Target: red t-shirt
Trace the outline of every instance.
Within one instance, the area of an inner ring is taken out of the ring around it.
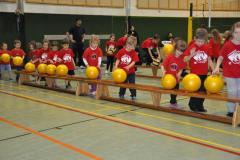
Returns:
[[[70,49],[64,50],[66,49],[62,49],[59,51],[59,55],[62,60],[63,60],[62,63],[66,65],[68,68],[68,70],[73,70],[75,69],[73,57],[74,57],[74,53],[73,53],[72,49],[68,48]]]
[[[11,50],[12,56],[13,57],[14,57],[18,56],[22,58],[25,56],[25,52],[21,49],[15,49],[15,48]]]
[[[146,40],[142,42],[141,47],[142,48],[148,48],[152,49],[157,47],[157,44],[152,42],[153,39],[151,38],[147,38]]]
[[[49,53],[48,60],[52,60],[54,65],[56,65],[56,66],[60,64],[62,60],[61,60],[60,56],[61,56],[59,51],[50,51]]]
[[[6,53],[10,55],[11,57],[12,55],[11,51],[7,50],[0,50],[0,58],[2,54]],[[0,60],[0,64],[10,64],[10,62],[6,63],[5,63],[1,61]]]
[[[35,50],[30,52],[29,53],[28,55],[31,60],[35,60],[35,59],[39,58],[39,50]]]
[[[223,74],[225,77],[236,78],[240,78],[240,45],[237,45],[233,44],[231,40],[227,42],[225,42],[227,43],[223,46],[221,52],[220,50],[220,54],[223,58]]]
[[[48,60],[49,53],[51,50],[50,49],[46,50],[44,50],[43,48],[38,51],[39,53],[39,58],[43,61],[44,61]]]
[[[119,38],[117,42],[117,46],[120,47],[124,47],[127,41],[128,37],[124,37],[126,36]]]
[[[177,80],[177,74],[178,72],[186,67],[186,63],[183,61],[183,57],[181,56],[177,57],[173,54],[168,55],[165,59],[164,58],[163,64],[165,71],[166,69],[166,74],[172,74]]]
[[[89,66],[96,66],[97,68],[98,64],[98,58],[103,56],[101,48],[98,47],[94,50],[93,50],[89,47],[84,51],[83,55],[83,59],[84,57],[87,61]]]
[[[123,68],[129,65],[133,62],[138,62],[139,60],[137,53],[135,50],[128,51],[124,48],[122,48],[116,55],[115,57],[120,61],[119,66],[120,68],[125,69]],[[125,71],[129,74],[136,72],[135,71],[135,67],[130,68],[128,71]]]
[[[107,51],[109,49],[115,50],[117,46],[117,44],[114,40],[114,42],[110,41],[107,41],[106,44]],[[114,52],[112,55],[108,55],[107,53],[107,56],[114,56]]]
[[[221,44],[216,42],[215,42],[214,38],[211,38],[209,42],[209,46],[211,51],[211,57],[213,57],[217,58],[219,56],[221,48]]]
[[[189,62],[189,66],[192,74],[193,73],[199,75],[207,75],[208,73],[208,59],[210,55],[210,50],[208,45],[206,44],[205,44],[200,47],[198,47],[195,43],[193,44],[187,48],[185,52],[184,51],[184,56],[189,56],[192,48],[196,48],[195,52],[197,52],[196,55],[191,58]]]

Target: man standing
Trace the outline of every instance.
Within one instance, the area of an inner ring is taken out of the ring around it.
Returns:
[[[72,43],[72,48],[74,52],[75,55],[74,58],[75,63],[81,68],[79,69],[84,69],[85,67],[83,66],[85,66],[83,62],[82,56],[84,51],[84,37],[86,32],[84,27],[83,29],[82,25],[81,27],[82,22],[81,20],[77,18],[75,21],[75,26],[71,28],[70,28],[69,32],[70,36],[70,39]],[[78,61],[77,59],[78,57]]]

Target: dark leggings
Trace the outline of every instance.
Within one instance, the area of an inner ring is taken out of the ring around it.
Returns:
[[[128,73],[127,78],[124,83],[133,83],[134,85],[135,81],[135,73],[131,73],[133,74],[129,74]],[[124,96],[126,92],[126,88],[120,88],[119,93],[120,96]],[[136,97],[136,89],[129,89],[131,94],[131,97]]]
[[[107,70],[108,70],[110,66],[110,72],[112,72],[114,60],[114,56],[107,56]]]
[[[177,102],[176,97],[178,96],[176,95],[171,94],[170,97],[171,97],[170,102],[172,104],[176,104]],[[175,87],[174,89],[179,89],[179,82]]]
[[[189,107],[192,108],[197,109],[201,109],[203,108],[203,104],[205,99],[203,98],[190,97],[189,103]],[[198,91],[199,92],[206,92],[206,90],[204,86],[204,82],[207,77],[207,75],[198,75],[201,80],[201,86]]]

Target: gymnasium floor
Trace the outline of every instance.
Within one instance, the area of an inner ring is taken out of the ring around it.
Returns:
[[[95,159],[118,160],[194,160],[240,160],[240,127],[234,129],[231,125],[214,122],[147,109],[100,100],[96,100],[90,97],[77,97],[74,95],[25,86],[21,86],[12,81],[11,82],[0,80],[0,126],[1,130],[0,135],[0,160],[74,160],[78,159],[85,160]],[[222,115],[226,113],[225,103],[216,101],[206,100],[205,106],[210,113]],[[160,86],[159,80],[155,79],[137,78],[137,83],[155,85]],[[138,92],[137,101],[151,102],[151,100],[148,92]],[[178,97],[178,102],[187,109],[188,97]],[[169,95],[164,95],[160,106],[169,106]],[[150,69],[140,69],[139,74],[150,74]],[[118,88],[111,88],[110,92],[113,96],[117,96]],[[57,82],[62,85],[64,83],[59,81]],[[110,78],[110,76],[104,76],[104,78]],[[127,91],[127,97],[129,97],[129,91]]]

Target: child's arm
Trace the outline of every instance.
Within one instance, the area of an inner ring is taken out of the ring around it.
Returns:
[[[189,56],[185,56],[184,59],[185,62],[189,62],[191,58],[195,56],[196,54],[195,50],[196,52],[196,48],[192,48],[190,51],[190,55]]]
[[[72,62],[74,66],[75,70],[76,68],[77,70],[76,65],[73,58],[72,57]]]
[[[221,56],[219,56],[217,62],[215,69],[213,70],[213,74],[218,74],[219,73],[219,69],[221,64],[223,60],[223,57]]]
[[[86,59],[87,58],[83,58],[83,61],[86,66],[89,67],[89,65]]]
[[[156,48],[158,55],[158,59],[161,60],[161,55],[158,47]]]
[[[148,52],[151,58],[154,59],[154,57],[153,56],[150,48],[148,48]]]
[[[117,69],[120,62],[120,60],[118,58],[115,63],[114,71],[116,69]]]
[[[163,65],[161,65],[162,77],[164,77],[166,73],[166,71]]]
[[[214,71],[214,67],[211,57],[208,57],[208,63],[210,67],[212,73]]]
[[[183,72],[183,69],[181,70],[177,73],[177,77],[178,81],[180,80],[182,72]]]
[[[128,65],[129,66],[124,67],[127,71],[131,68],[134,67],[134,66],[136,62],[134,61],[132,62]]]
[[[102,59],[102,57],[98,57],[98,67],[100,70]]]

